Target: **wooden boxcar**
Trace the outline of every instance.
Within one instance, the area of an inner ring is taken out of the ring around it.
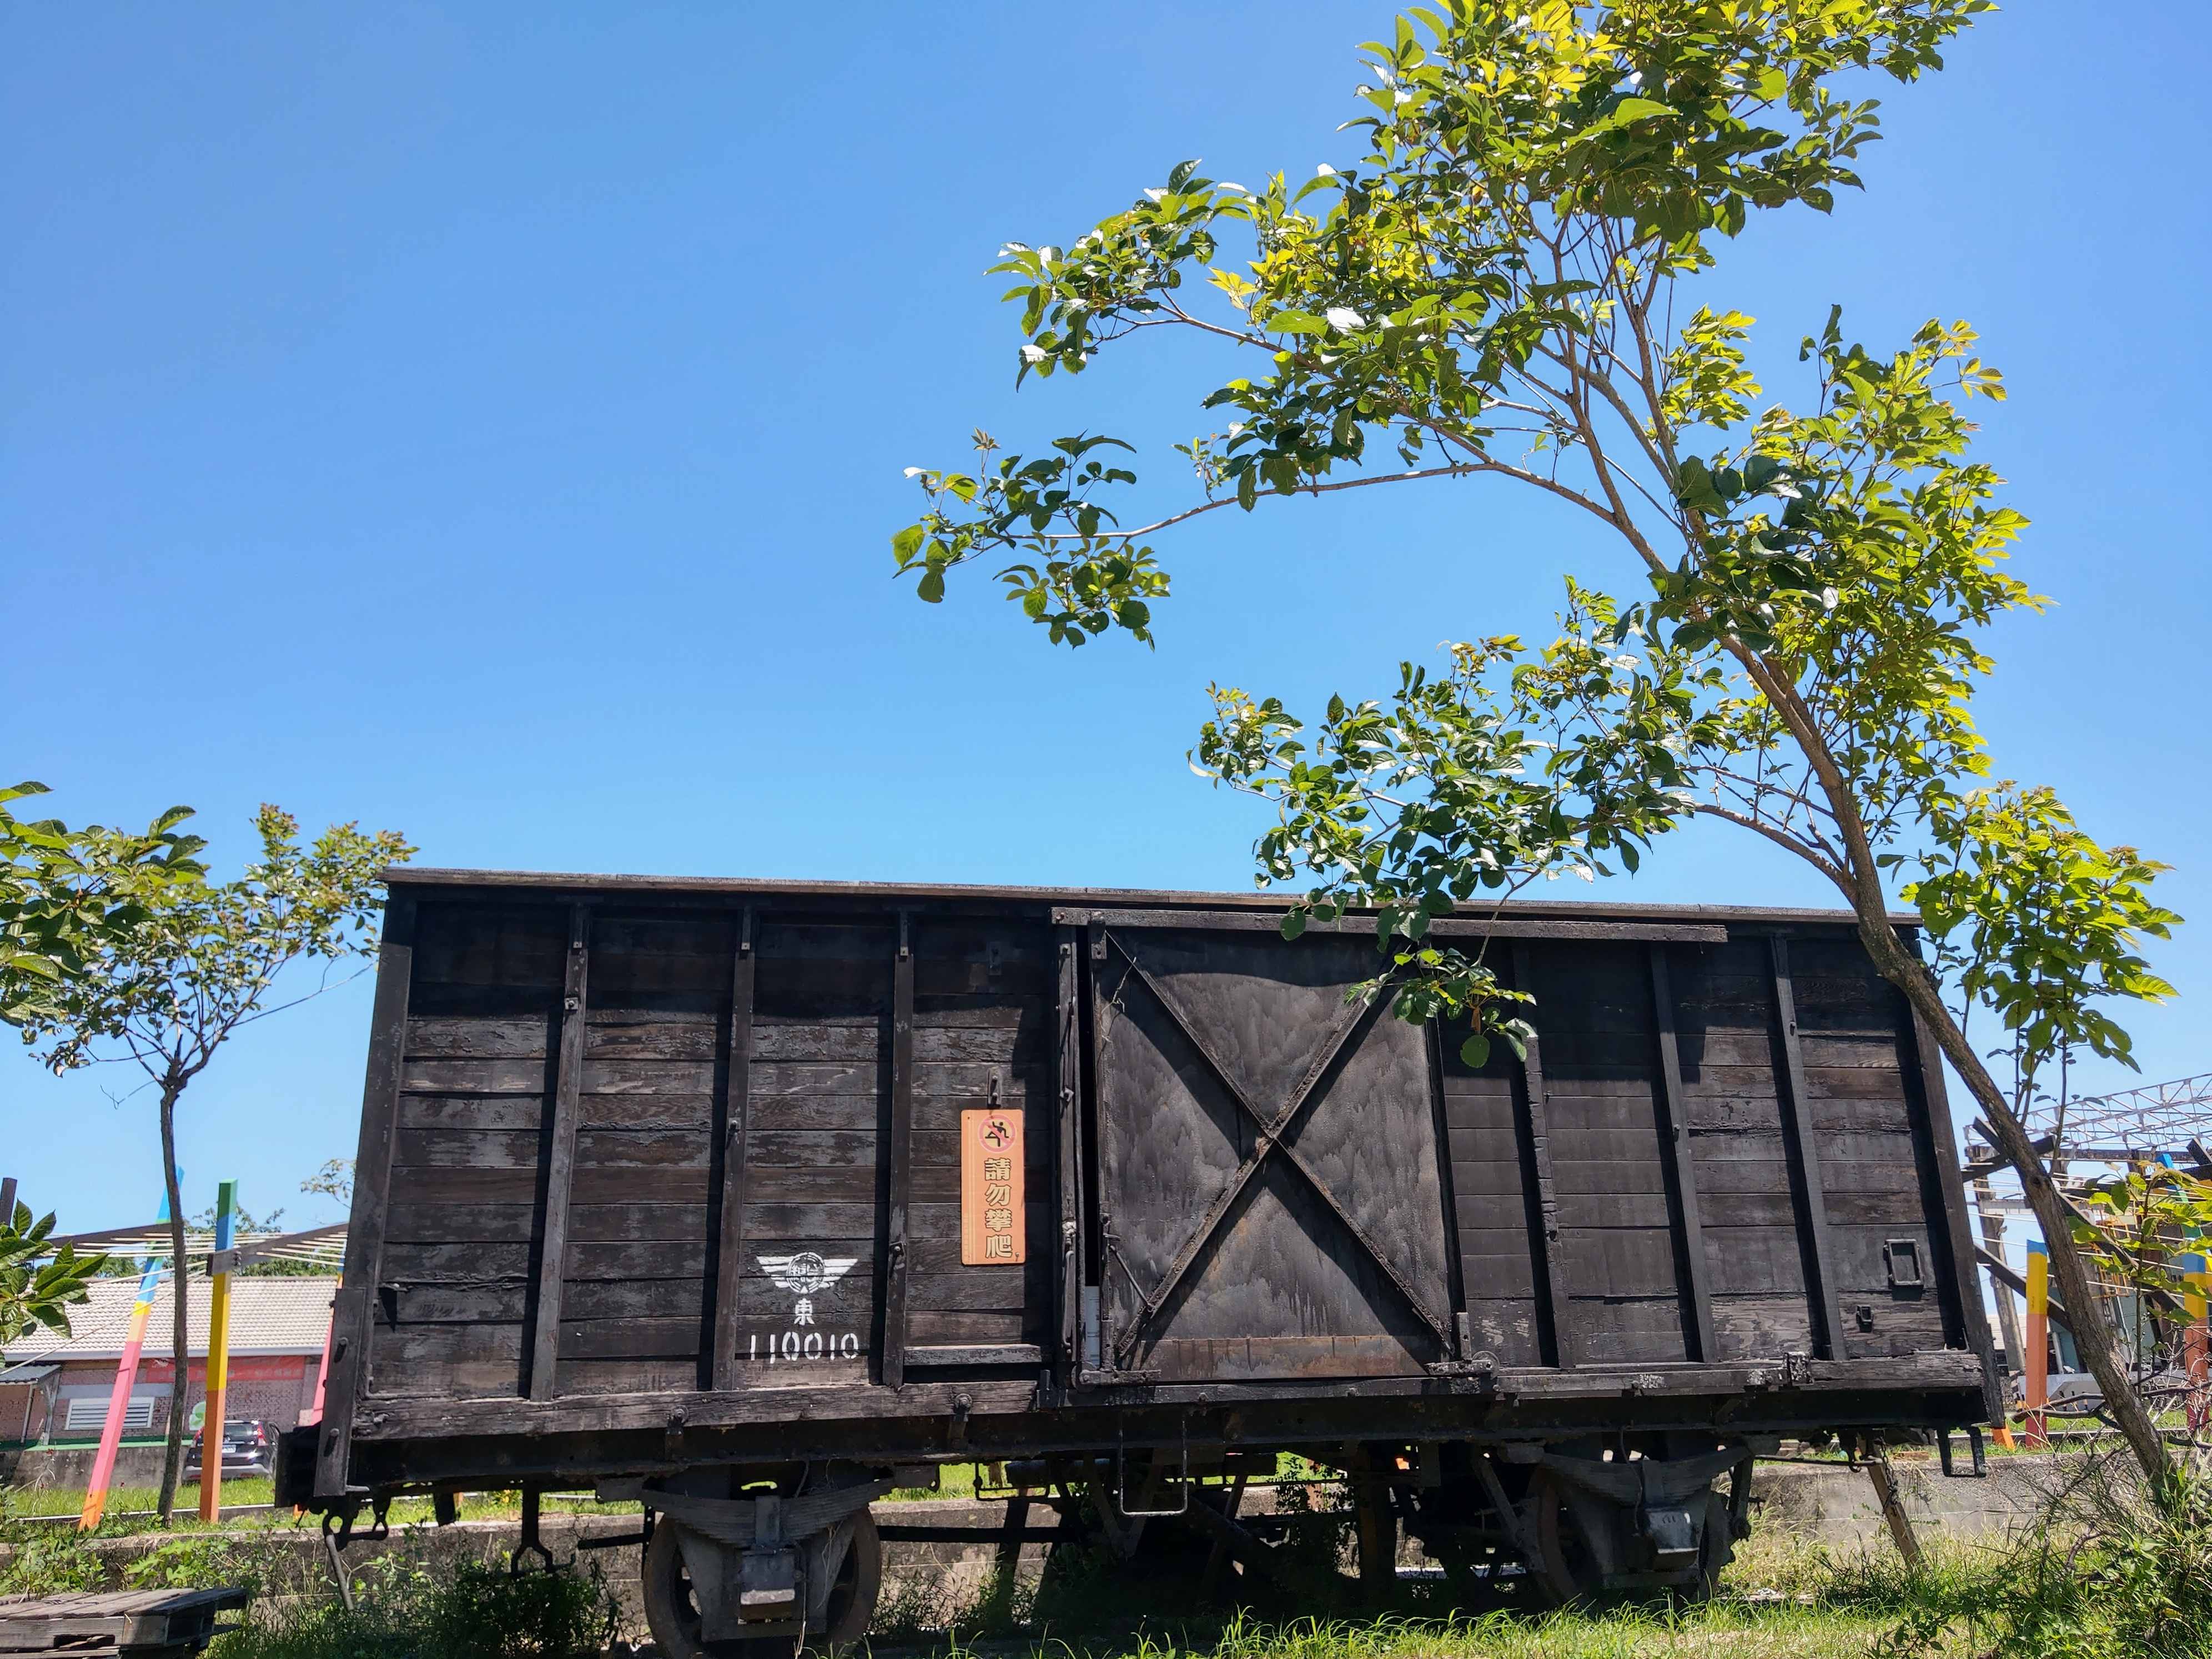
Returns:
[[[1436,924],[1534,997],[1535,1043],[1469,1068],[1454,1030],[1413,1026],[1347,992],[1377,972],[1371,921],[1354,917],[1285,942],[1267,896],[409,872],[393,872],[374,1006],[347,1261],[321,1428],[288,1448],[286,1489],[343,1512],[396,1492],[593,1487],[645,1505],[648,1610],[670,1648],[855,1632],[872,1602],[877,1536],[866,1504],[913,1464],[1008,1458],[1114,1529],[1133,1511],[1173,1507],[1266,1569],[1211,1476],[1291,1448],[1354,1474],[1364,1540],[1404,1526],[1429,1547],[1569,1595],[1608,1585],[1708,1583],[1743,1525],[1746,1460],[1784,1435],[1979,1424],[1994,1412],[1992,1365],[1936,1054],[1839,913],[1534,903]]]

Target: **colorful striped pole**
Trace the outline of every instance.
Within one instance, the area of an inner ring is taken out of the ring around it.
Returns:
[[[2208,1389],[2212,1389],[2212,1326],[2208,1325],[2208,1284],[2212,1284],[2206,1254],[2192,1253],[2181,1258],[2185,1285],[2184,1304],[2187,1322],[2183,1342],[2185,1368],[2189,1384],[2187,1420],[2191,1434],[2202,1434],[2212,1415],[2212,1398],[2208,1398]]]
[[[201,1483],[199,1511],[202,1520],[212,1522],[220,1519],[223,1429],[227,1403],[228,1327],[230,1310],[231,1269],[227,1254],[234,1249],[237,1182],[234,1179],[219,1182],[213,1255],[210,1260],[210,1327],[201,1440]]]
[[[2048,1294],[2049,1261],[2046,1244],[2040,1238],[2028,1241],[2027,1285],[2027,1319],[2025,1360],[2024,1439],[2030,1449],[2049,1449],[2047,1425],[2048,1389]]]
[[[81,1532],[93,1530],[100,1523],[139,1365],[143,1341],[164,1270],[160,1257],[142,1258],[142,1276],[127,1322],[125,1343],[79,1523]],[[165,1193],[156,1219],[159,1223],[169,1220],[169,1208]]]

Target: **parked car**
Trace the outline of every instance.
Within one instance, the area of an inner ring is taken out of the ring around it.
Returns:
[[[261,1420],[227,1420],[222,1426],[221,1471],[225,1476],[270,1474],[275,1432],[270,1425]],[[197,1475],[204,1465],[203,1443],[206,1433],[204,1427],[194,1435],[185,1451],[185,1472],[187,1478]]]

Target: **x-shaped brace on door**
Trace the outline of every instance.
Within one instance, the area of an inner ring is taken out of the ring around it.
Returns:
[[[1127,945],[1109,931],[1104,937],[1211,1069],[1232,1101],[1256,1126],[1253,1147],[1176,1253],[1158,1285],[1148,1293],[1131,1281],[1143,1297],[1142,1305],[1113,1343],[1115,1368],[1124,1367],[1143,1331],[1168,1301],[1269,1154],[1277,1151],[1295,1168],[1449,1353],[1454,1340],[1449,1325],[1435,1314],[1299,1151],[1290,1134],[1322,1077],[1385,1000],[1375,995],[1350,1006],[1272,1118],[1245,1093],[1219,1055]]]

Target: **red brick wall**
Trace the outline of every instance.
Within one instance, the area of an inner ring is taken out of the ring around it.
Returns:
[[[234,1356],[229,1362],[226,1415],[234,1420],[258,1419],[281,1429],[296,1425],[300,1412],[311,1405],[321,1355]],[[142,1360],[136,1380],[137,1390],[158,1389],[151,1428],[143,1434],[166,1434],[173,1363],[166,1358]],[[58,1382],[71,1388],[92,1385],[112,1389],[116,1374],[115,1361],[65,1363]],[[188,1372],[188,1409],[205,1398],[204,1361],[194,1359]],[[54,1437],[75,1441],[97,1438],[97,1431],[62,1436],[58,1420]],[[8,1437],[13,1419],[0,1417],[0,1438]]]

